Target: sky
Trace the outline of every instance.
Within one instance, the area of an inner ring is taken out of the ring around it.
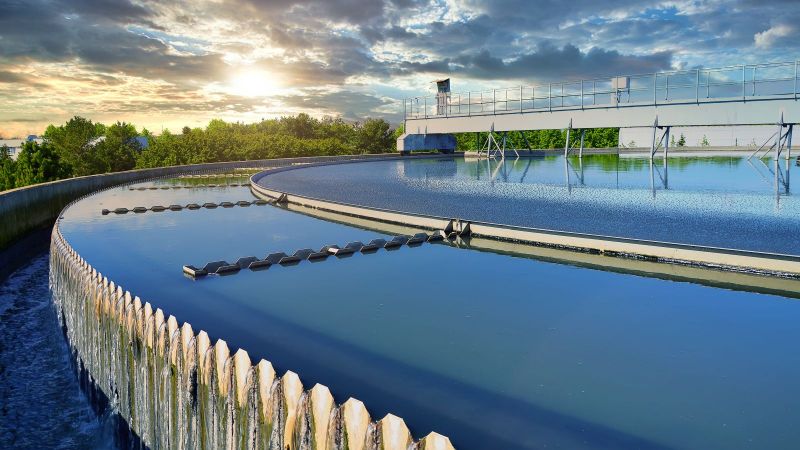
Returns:
[[[0,138],[40,134],[49,123],[61,124],[76,114],[105,123],[127,121],[158,134],[162,130],[201,126],[214,118],[246,122],[305,112],[317,117],[338,115],[350,121],[379,116],[397,125],[402,117],[402,99],[433,92],[433,80],[451,76],[453,92],[485,88],[731,64],[796,60],[800,33],[800,4],[797,0],[695,1],[573,0],[569,1],[477,0],[325,0],[318,1],[262,0],[0,0]]]

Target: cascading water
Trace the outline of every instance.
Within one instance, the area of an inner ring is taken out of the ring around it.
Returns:
[[[296,373],[288,372],[279,378],[270,362],[262,360],[253,365],[247,352],[240,349],[232,356],[225,341],[219,339],[213,345],[204,330],[196,333],[187,322],[180,326],[176,318],[125,291],[91,267],[65,240],[56,222],[51,239],[50,285],[60,319],[65,326],[75,365],[84,373],[87,391],[101,393],[130,429],[132,446],[159,449],[381,450],[453,450],[450,440],[434,432],[415,442],[403,420],[391,414],[378,421],[372,420],[363,403],[352,398],[338,406],[327,387],[318,384],[306,391]]]

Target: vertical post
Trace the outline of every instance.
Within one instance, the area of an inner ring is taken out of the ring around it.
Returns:
[[[548,99],[548,107],[551,112],[552,110],[552,83],[549,84]]]
[[[523,108],[523,88],[524,87],[520,86],[519,91],[519,100],[520,104],[519,107],[520,113],[522,112]]]
[[[797,89],[798,79],[798,61],[795,61],[794,76],[794,96],[795,100],[797,100],[798,88]]]
[[[667,73],[666,76],[666,82],[665,97],[665,101],[667,101],[669,100],[668,95],[669,97],[669,73]]]
[[[584,83],[582,79],[581,81],[581,108],[583,111],[584,107]]]
[[[593,95],[593,106],[596,106],[596,80],[593,80],[593,91],[592,89]]]
[[[788,127],[786,142],[786,150],[787,152],[786,156],[787,162],[791,157],[791,150],[792,140],[793,128],[793,124],[790,124]],[[788,169],[787,171],[787,178],[788,176]]]
[[[492,101],[493,107],[493,114],[496,114],[496,89],[493,89],[493,103]]]
[[[468,116],[471,116],[471,91],[468,91]]]
[[[406,107],[407,99],[405,99],[403,100],[404,114],[404,121],[407,117],[407,111]]]
[[[706,97],[707,99],[710,98],[710,75],[711,71],[709,70],[707,71],[706,72],[707,76],[706,83]]]
[[[699,97],[700,77],[700,68],[696,69],[696,103],[699,104]]]
[[[566,159],[569,150],[570,134],[572,126],[572,119],[570,119],[570,121],[569,125],[567,129],[565,146],[564,155]]]
[[[427,97],[424,97],[424,117],[426,118],[428,117],[427,102]]]
[[[744,63],[742,66],[742,92],[743,102],[746,98],[746,66]]]
[[[653,101],[654,105],[657,105],[657,78],[658,72],[654,73],[654,78],[653,89],[654,87]]]
[[[781,118],[778,124],[778,131],[776,135],[775,148],[775,155],[776,163],[781,153],[781,146],[783,122],[783,114],[781,114]]]
[[[756,80],[757,70],[757,66],[754,65],[753,67],[753,71],[752,78],[753,76],[752,85],[752,96],[755,96],[756,94]]]
[[[665,170],[667,167],[667,162],[669,145],[670,133],[670,126],[667,126],[665,130],[665,135],[664,140],[665,138],[664,147],[664,159],[663,163]]]
[[[580,144],[579,154],[579,158],[582,158],[582,154],[584,147],[584,141],[586,130],[587,129],[582,129],[581,133]]]
[[[563,109],[564,105],[564,99],[565,95],[564,90],[564,84],[563,82],[561,83],[560,96],[561,100],[560,105]]]

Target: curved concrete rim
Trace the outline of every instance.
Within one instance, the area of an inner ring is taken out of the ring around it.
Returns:
[[[467,218],[451,218],[357,205],[279,191],[260,185],[259,181],[272,174],[311,167],[389,160],[391,158],[377,158],[368,160],[324,162],[277,168],[260,172],[250,177],[250,190],[261,199],[274,199],[311,208],[398,225],[434,230],[439,229],[460,234],[465,233],[484,238],[523,243],[531,245],[561,248],[577,251],[599,253],[610,256],[620,256],[662,262],[705,266],[719,269],[758,273],[766,275],[788,277],[800,277],[800,256],[717,247],[630,238],[517,226],[471,220]],[[436,158],[451,157],[436,154]]]
[[[284,448],[294,450],[302,447],[294,439],[309,439],[321,448],[326,448],[326,441],[336,433],[351,435],[354,442],[364,442],[372,448],[380,443],[387,450],[404,450],[409,448],[455,450],[449,438],[432,431],[417,439],[408,428],[403,419],[390,413],[382,418],[371,418],[366,407],[358,400],[351,398],[339,404],[325,385],[317,384],[312,387],[304,386],[298,374],[288,370],[278,378],[271,362],[263,359],[257,362],[251,361],[246,350],[240,348],[234,353],[220,337],[212,346],[207,333],[201,329],[196,335],[191,325],[165,313],[157,306],[144,301],[103,275],[84,260],[61,233],[60,224],[65,212],[76,203],[106,190],[158,177],[139,177],[119,183],[114,183],[75,198],[63,207],[56,220],[51,233],[51,257],[55,254],[67,259],[80,274],[75,279],[84,277],[98,283],[106,294],[106,305],[97,311],[113,316],[110,322],[116,319],[131,324],[131,313],[140,313],[150,307],[155,313],[149,316],[154,321],[155,335],[150,336],[155,342],[147,345],[168,356],[175,367],[177,358],[193,358],[198,375],[203,371],[214,372],[207,380],[199,380],[198,384],[220,383],[218,395],[225,401],[233,401],[236,408],[255,409],[265,404],[279,404],[284,423],[275,427],[283,431],[280,442],[287,443]],[[333,423],[333,410],[339,411],[338,428],[328,429]],[[235,433],[241,432],[236,414],[231,429]],[[292,164],[292,159],[272,160],[274,164]],[[277,395],[281,400],[254,400],[258,396],[270,398]],[[264,442],[271,446],[271,435],[266,435]],[[388,157],[369,157],[373,159],[391,159],[397,155]],[[197,353],[188,354],[189,343]],[[169,176],[181,172],[179,165]],[[267,383],[260,378],[267,371]],[[86,357],[75,350],[75,355],[80,358]],[[171,350],[176,345],[183,350]],[[198,344],[201,340],[205,343],[203,348]],[[117,410],[121,415],[128,412]],[[119,361],[128,361],[124,356]],[[129,429],[135,433],[141,430]],[[258,404],[247,405],[254,401]]]

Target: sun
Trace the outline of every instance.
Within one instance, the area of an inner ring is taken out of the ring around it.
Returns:
[[[278,80],[272,75],[262,70],[254,69],[244,69],[234,74],[231,78],[229,84],[229,92],[236,95],[247,97],[265,97],[279,93],[281,90],[281,86]]]

